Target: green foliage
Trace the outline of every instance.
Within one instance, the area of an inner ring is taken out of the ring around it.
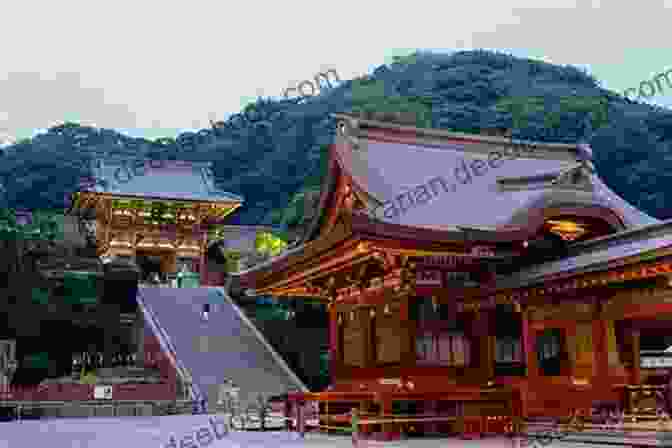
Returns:
[[[305,204],[306,194],[313,194],[320,191],[319,187],[308,186],[304,186],[297,192],[293,196],[289,204],[284,210],[282,217],[281,224],[284,227],[292,227],[302,225],[305,223]]]
[[[513,121],[513,126],[518,129],[524,128],[527,122],[537,116],[543,116],[545,126],[549,128],[555,128],[559,127],[563,116],[571,113],[586,114],[591,114],[591,122],[593,129],[598,129],[608,122],[608,101],[602,97],[563,96],[558,102],[558,107],[548,111],[544,97],[536,96],[522,97],[508,97],[498,101],[495,106],[495,111],[511,114]]]
[[[153,202],[151,208],[151,213],[150,211],[151,220],[156,223],[165,223],[166,221],[164,215],[167,211],[167,207],[165,203],[161,202]]]
[[[15,213],[14,209],[0,208],[0,230],[17,230],[17,225]]]
[[[530,116],[544,112],[544,103],[542,97],[508,97],[497,102],[494,109],[500,112],[511,114],[513,121],[513,126],[519,129],[523,127]]]
[[[320,376],[323,377],[329,378],[329,362],[330,354],[328,350],[327,351],[323,351],[320,355]]]
[[[223,255],[226,261],[226,272],[236,272],[240,271],[240,259],[242,258],[242,254],[238,251],[234,250],[227,250],[223,251]]]
[[[413,53],[406,56],[393,56],[392,58],[395,65],[407,66],[415,64],[418,61],[419,53],[418,51],[413,52]]]
[[[95,274],[90,273],[72,272],[64,272],[64,295],[66,303],[75,304],[94,304],[98,303],[98,298],[99,292],[97,288],[97,280]]]
[[[413,114],[415,118],[414,126],[422,128],[428,128],[432,126],[431,107],[427,98],[412,96],[391,95],[391,92],[386,88],[384,80],[364,79],[353,80],[352,87],[352,112],[361,114],[372,113],[386,113],[390,114],[401,113]]]
[[[63,233],[64,217],[62,211],[44,210],[38,210],[33,212],[31,223],[23,225],[17,224],[15,210],[11,209],[0,209],[0,239],[36,240],[49,241],[53,241],[58,237],[63,238]]]
[[[449,53],[416,52],[412,55],[394,58],[391,67],[381,65],[361,79],[345,82],[333,89],[334,94],[317,96],[306,102],[268,100],[257,104],[259,115],[266,117],[266,127],[242,120],[213,123],[213,129],[184,133],[169,145],[140,138],[132,138],[112,130],[66,123],[6,148],[0,164],[0,196],[7,207],[34,209],[63,206],[64,194],[75,191],[78,178],[88,175],[88,160],[95,154],[126,155],[192,161],[212,160],[218,189],[244,195],[246,204],[231,217],[234,224],[265,224],[282,221],[282,212],[270,210],[276,204],[289,202],[300,185],[317,186],[315,177],[312,149],[316,143],[331,142],[335,124],[329,113],[352,108],[386,113],[408,111],[418,119],[416,125],[469,132],[511,126],[511,116],[493,111],[494,104],[513,113],[520,135],[532,140],[572,143],[586,137],[586,122],[591,121],[593,132],[589,142],[593,148],[598,170],[610,187],[634,205],[659,218],[672,217],[668,190],[671,164],[669,145],[672,140],[672,115],[667,109],[632,103],[599,87],[599,83],[584,70],[569,66],[560,66],[484,50]]]
[[[271,210],[268,215],[268,220],[274,225],[280,225],[282,221],[283,216],[285,213],[285,208],[278,208]]]
[[[50,296],[49,291],[43,288],[31,288],[31,301],[36,304],[47,305],[49,302]]]
[[[326,175],[328,170],[329,156],[329,149],[330,145],[321,145],[319,150],[320,152],[319,157],[319,161],[317,171],[307,177],[304,182],[304,188],[320,189],[324,178]]]
[[[305,178],[303,185],[300,190],[295,193],[286,207],[273,210],[269,213],[269,218],[272,223],[278,225],[282,225],[283,227],[300,225],[304,223],[305,199],[305,193],[320,192],[324,178],[327,174],[329,159],[329,145],[322,145],[320,148],[320,154],[318,168],[312,174]],[[289,240],[286,237],[282,239]]]
[[[287,246],[287,242],[279,238],[268,232],[259,232],[256,237],[255,243],[255,247],[257,252],[268,255],[272,256],[276,256],[280,254]]]
[[[604,125],[609,121],[608,100],[603,97],[588,97],[584,96],[580,97],[576,96],[577,97],[563,97],[560,102],[562,112],[571,112],[591,114],[592,125],[593,129],[598,129]]]
[[[38,353],[33,353],[29,355],[24,356],[22,366],[27,368],[42,369],[47,369],[49,365],[49,358],[47,352],[40,352]]]
[[[80,384],[93,385],[97,384],[97,377],[94,370],[89,371],[91,372],[86,373],[83,368],[80,375],[80,381],[79,379]]]

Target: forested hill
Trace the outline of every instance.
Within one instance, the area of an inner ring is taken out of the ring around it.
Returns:
[[[354,110],[415,111],[418,125],[476,133],[485,128],[513,128],[514,137],[545,141],[570,142],[586,139],[593,145],[598,172],[614,190],[634,205],[661,219],[672,217],[672,112],[633,102],[602,88],[597,80],[577,68],[559,66],[487,51],[469,51],[450,54],[418,53],[377,68],[369,76],[344,82],[318,96],[304,100],[258,100],[252,117],[264,118],[254,122],[216,123],[215,128],[152,141],[128,137],[108,129],[99,129],[68,123],[50,129],[45,133],[4,148],[5,153],[0,160],[0,180],[4,188],[3,206],[35,209],[62,207],[65,194],[74,190],[77,177],[87,175],[87,165],[81,162],[95,153],[124,154],[194,161],[213,161],[218,187],[245,197],[245,204],[231,219],[231,223],[254,224],[277,222],[295,193],[317,188],[324,165],[324,147],[333,141],[335,124],[329,113]],[[290,212],[286,210],[284,221],[298,218]]]

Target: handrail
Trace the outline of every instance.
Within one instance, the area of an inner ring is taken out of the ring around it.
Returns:
[[[243,323],[249,328],[256,338],[279,366],[281,370],[283,370],[301,391],[303,393],[310,393],[310,391],[300,378],[296,375],[286,362],[269,343],[261,332],[251,321],[238,305],[229,297],[224,288],[220,287],[210,287],[216,290],[219,295],[224,298],[227,303],[234,311]]]
[[[189,372],[178,357],[171,340],[163,328],[158,321],[150,306],[144,301],[141,294],[141,290],[138,290],[137,299],[143,314],[148,317],[148,321],[162,346],[164,346],[168,359],[186,384],[190,392],[191,398],[198,401],[204,397],[199,388],[193,381]]]

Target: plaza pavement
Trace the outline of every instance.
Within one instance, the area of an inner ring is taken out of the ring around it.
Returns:
[[[209,418],[222,419],[222,415],[188,415],[153,417],[131,417],[76,419],[29,420],[0,423],[0,448],[46,447],[53,448],[160,448],[168,446],[172,435],[177,441],[176,448],[280,448],[351,448],[352,444],[350,437],[308,433],[303,440],[297,434],[278,431],[261,432],[251,431],[233,431],[219,439],[206,444],[197,444],[195,434],[199,429],[209,428]],[[415,439],[390,442],[363,442],[359,448],[425,448],[448,447],[516,448],[510,438],[493,436],[474,440],[462,440],[455,438],[438,438]],[[599,440],[607,443],[580,443],[577,437],[572,440],[554,441],[544,446],[551,448],[623,446],[634,446],[623,442],[622,436]],[[666,444],[648,437],[641,445],[658,446],[672,446],[671,441]],[[190,434],[195,438],[181,446],[180,441]],[[529,443],[527,447],[542,446]],[[517,446],[524,448],[524,443]]]

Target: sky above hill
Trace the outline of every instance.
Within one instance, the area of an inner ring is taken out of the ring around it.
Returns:
[[[0,132],[16,138],[29,137],[46,128],[67,121],[116,129],[131,135],[152,138],[175,135],[184,130],[208,127],[209,119],[223,120],[259,96],[279,98],[284,90],[333,67],[343,80],[369,73],[377,66],[420,49],[447,52],[477,48],[493,49],[557,64],[582,66],[602,81],[602,86],[620,93],[672,68],[672,57],[666,34],[672,14],[672,0],[653,0],[640,4],[591,0],[533,2],[514,0],[499,3],[488,0],[441,2],[418,0],[413,2],[343,1],[328,6],[306,1],[264,2],[208,2],[201,0],[186,2],[91,1],[45,2],[34,0],[4,0],[0,32],[3,55],[0,67]],[[648,101],[667,107],[672,106],[672,88]]]

